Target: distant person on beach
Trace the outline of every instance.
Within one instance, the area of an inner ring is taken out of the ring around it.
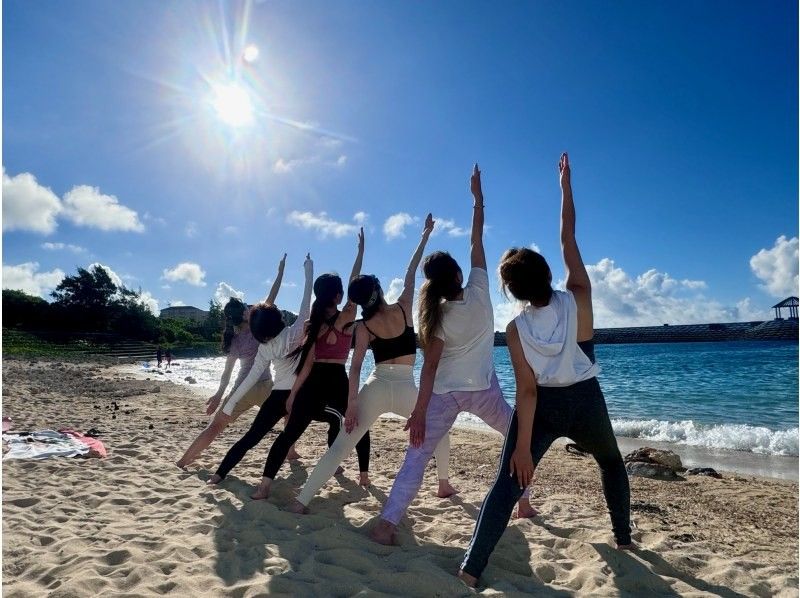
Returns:
[[[566,273],[566,292],[553,290],[551,271],[544,257],[528,248],[510,248],[501,259],[499,270],[503,288],[525,304],[524,310],[507,326],[507,343],[516,379],[516,408],[507,433],[496,480],[483,503],[473,536],[458,574],[467,585],[474,587],[507,525],[514,503],[532,479],[535,468],[554,440],[566,435],[594,456],[601,470],[602,484],[618,548],[631,548],[629,480],[613,432],[603,395],[596,377],[599,370],[594,357],[591,284],[575,239],[575,213],[568,156],[564,152],[559,162],[560,183],[562,192],[561,221],[561,241]]]
[[[369,535],[380,544],[393,544],[397,526],[409,505],[418,493],[426,466],[439,443],[448,433],[460,411],[467,411],[479,417],[495,430],[506,433],[513,409],[505,402],[495,373],[493,359],[494,333],[494,315],[491,302],[483,241],[484,209],[480,172],[476,163],[469,183],[474,200],[471,236],[471,269],[466,286],[462,287],[463,275],[458,263],[447,253],[438,251],[426,256],[423,265],[425,280],[421,288],[419,300],[420,343],[425,351],[417,401],[404,429],[409,430],[410,444],[378,523]],[[535,512],[526,497],[521,497],[517,514],[521,517],[533,516]]]
[[[234,365],[238,359],[240,365],[238,375],[231,394],[236,391],[251,369],[260,344],[252,335],[249,328],[247,306],[239,299],[231,298],[224,307],[225,325],[222,338],[222,351],[227,357],[217,392],[206,401],[206,413],[210,415],[216,412],[222,397],[229,383]],[[225,405],[230,399],[230,395],[205,429],[200,433],[177,463],[178,467],[184,468],[194,461],[232,421],[236,420],[241,414],[253,407],[260,407],[272,391],[272,381],[268,367],[262,373],[257,384],[250,389],[245,397],[238,401],[234,410],[229,413],[224,413]],[[278,273],[265,302],[273,305],[281,286],[286,257],[285,253],[279,264]]]
[[[261,482],[252,497],[257,500],[268,498],[274,478],[287,457],[290,447],[305,431],[312,421],[328,421],[332,414],[341,422],[346,411],[348,398],[348,379],[345,367],[352,343],[352,327],[356,313],[356,305],[349,300],[340,312],[338,306],[344,296],[341,278],[334,274],[322,274],[314,283],[315,300],[311,308],[308,329],[303,344],[290,355],[300,357],[295,371],[298,375],[285,405],[289,416],[287,424],[270,449],[266,462]],[[361,485],[369,485],[368,473],[370,441],[368,432],[356,445]],[[351,281],[360,274],[364,251],[363,227],[359,233],[358,252],[349,280]],[[332,445],[339,431],[330,426],[328,434],[328,446]]]
[[[221,482],[240,461],[250,449],[254,448],[286,413],[286,402],[296,378],[295,370],[299,357],[291,354],[302,344],[310,310],[313,275],[313,262],[308,254],[304,263],[305,279],[304,292],[297,318],[291,326],[286,327],[280,310],[274,304],[262,303],[251,307],[249,321],[251,333],[260,344],[253,364],[247,376],[231,396],[221,412],[230,417],[239,403],[258,382],[263,372],[272,367],[273,383],[272,391],[262,405],[249,430],[229,450],[215,473],[207,482],[210,486]],[[323,413],[333,435],[340,431],[340,418],[334,414]]]
[[[156,354],[157,362],[157,367],[161,369],[163,357],[163,352],[161,346],[158,346]]]
[[[172,357],[172,353],[170,348],[167,348],[165,354],[166,363],[166,367],[169,368],[171,365]]]
[[[388,304],[376,276],[362,275],[352,279],[348,288],[348,299],[361,307],[362,319],[354,325],[355,347],[349,373],[349,391],[344,431],[340,432],[334,443],[314,468],[297,499],[288,509],[296,513],[307,513],[307,506],[313,497],[335,472],[337,467],[367,432],[380,415],[391,412],[407,417],[411,414],[418,392],[413,376],[413,366],[416,359],[416,338],[411,318],[416,274],[426,244],[434,226],[432,215],[428,214],[424,226],[421,239],[406,272],[403,290],[396,303]],[[435,450],[439,483],[438,496],[445,498],[458,492],[449,484],[448,466],[449,458],[449,435],[444,435]],[[375,368],[359,392],[361,368],[368,347],[373,350]]]

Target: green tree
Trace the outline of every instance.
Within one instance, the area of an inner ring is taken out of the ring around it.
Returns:
[[[78,307],[90,310],[104,310],[112,303],[114,296],[118,292],[118,288],[114,283],[106,270],[99,265],[95,265],[90,271],[79,267],[77,275],[65,277],[51,294],[57,304],[67,307]]]

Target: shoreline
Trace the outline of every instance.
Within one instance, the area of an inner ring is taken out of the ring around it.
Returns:
[[[623,455],[643,446],[673,451],[678,454],[686,467],[710,467],[722,472],[796,482],[800,481],[798,470],[800,463],[800,457],[792,455],[778,455],[723,449],[666,441],[652,440],[644,438],[620,436],[616,435],[618,444]],[[152,373],[155,369],[144,370],[137,364],[117,365],[121,374],[132,375],[141,380],[152,379]],[[457,419],[454,427],[486,434],[500,434],[482,423]],[[185,384],[182,379],[171,383],[188,389],[199,398],[205,399],[212,391],[199,385]],[[392,414],[384,414],[380,418],[391,419],[404,419]],[[562,446],[569,441],[562,437],[553,446]]]

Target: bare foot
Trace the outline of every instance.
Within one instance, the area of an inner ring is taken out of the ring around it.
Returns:
[[[343,474],[344,470],[345,469],[341,466],[338,466],[334,474],[335,475],[339,475]]]
[[[180,469],[186,471],[188,463],[184,463],[184,462],[180,460],[175,463],[175,465]]]
[[[370,486],[371,484],[371,480],[370,480],[368,472],[360,472],[360,477],[359,484],[365,488]]]
[[[390,546],[395,544],[395,536],[396,526],[393,524],[383,519],[380,519],[370,532],[369,537],[374,541],[380,544]]]
[[[255,500],[263,500],[268,498],[270,493],[270,484],[261,482],[252,495],[251,493],[251,498]]]
[[[518,503],[517,510],[515,514],[515,518],[531,518],[536,517],[539,513],[530,503],[527,499],[523,498]]]
[[[473,577],[462,570],[459,570],[457,577],[466,585],[471,588],[475,588],[477,585],[477,578]]]
[[[288,460],[297,460],[302,459],[302,455],[299,454],[294,447],[291,447],[287,457]]]
[[[206,483],[207,485],[212,486],[219,484],[222,480],[222,477],[216,474],[213,474]]]
[[[447,498],[454,495],[460,492],[450,484],[448,480],[444,480],[440,479],[437,494],[438,498]]]
[[[288,506],[287,504],[286,510],[293,513],[298,514],[309,514],[309,509],[304,505],[295,499]]]

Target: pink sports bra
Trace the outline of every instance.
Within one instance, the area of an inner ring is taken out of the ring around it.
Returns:
[[[316,339],[315,346],[315,359],[336,360],[346,360],[350,351],[352,340],[352,332],[348,334],[331,326]],[[332,344],[328,342],[328,338],[331,331],[336,337],[336,342]]]

